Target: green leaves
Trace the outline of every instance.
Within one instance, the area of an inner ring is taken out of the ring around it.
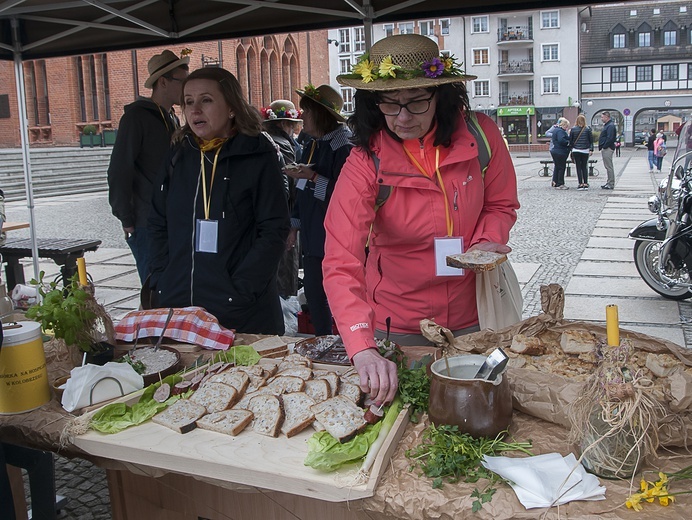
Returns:
[[[409,470],[420,469],[424,475],[433,479],[432,488],[441,488],[445,482],[452,483],[462,480],[468,483],[474,483],[482,479],[489,480],[489,485],[481,492],[475,489],[471,496],[478,499],[473,503],[473,511],[479,511],[483,504],[490,501],[495,491],[493,484],[502,481],[500,477],[483,467],[480,462],[485,455],[493,456],[508,451],[519,451],[529,454],[530,442],[503,442],[502,437],[506,432],[500,433],[495,439],[483,438],[474,438],[468,434],[460,433],[457,426],[442,425],[438,426],[430,425],[423,433],[420,444],[406,452],[406,456],[413,461]]]

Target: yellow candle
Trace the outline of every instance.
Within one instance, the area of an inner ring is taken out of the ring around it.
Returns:
[[[608,346],[620,346],[619,331],[618,309],[617,305],[610,304],[606,306],[606,318],[607,340]]]
[[[82,256],[81,258],[77,258],[77,263],[79,279],[79,283],[83,286],[87,286],[88,284],[87,274],[85,260]]]

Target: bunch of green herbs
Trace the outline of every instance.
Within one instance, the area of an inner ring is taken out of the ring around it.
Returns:
[[[430,378],[427,372],[427,366],[432,360],[432,356],[428,354],[415,361],[409,361],[401,349],[392,342],[386,341],[379,349],[381,355],[397,364],[399,394],[404,405],[409,405],[411,422],[418,422],[422,413],[427,413],[430,390]]]
[[[495,491],[495,484],[503,479],[480,464],[484,456],[494,456],[511,451],[517,451],[530,455],[531,442],[506,442],[502,440],[507,431],[502,432],[494,439],[482,437],[475,438],[468,434],[459,432],[458,426],[441,425],[437,426],[431,424],[423,433],[421,443],[405,453],[412,462],[409,470],[420,469],[425,476],[433,479],[432,488],[441,488],[445,482],[454,483],[461,480],[470,484],[486,478],[490,483],[482,490],[475,488],[471,496],[476,499],[472,507],[474,512],[480,510],[483,503],[490,502]]]

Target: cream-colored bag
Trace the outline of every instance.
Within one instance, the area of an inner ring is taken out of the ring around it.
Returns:
[[[499,264],[498,268],[487,271],[476,273],[476,294],[479,323],[481,330],[486,329],[498,330],[513,325],[522,320],[522,311],[523,301],[519,284],[516,274],[509,261]]]

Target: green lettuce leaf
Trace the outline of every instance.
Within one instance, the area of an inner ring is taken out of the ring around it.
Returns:
[[[326,472],[332,472],[345,465],[360,462],[366,455],[372,443],[376,440],[383,425],[387,423],[391,426],[396,419],[401,409],[401,401],[398,397],[389,407],[383,419],[374,425],[368,425],[364,431],[349,441],[342,444],[330,434],[325,431],[314,433],[307,442],[308,453],[304,461],[304,465]]]
[[[223,351],[216,354],[213,359],[213,363],[220,362],[232,363],[236,365],[240,365],[249,366],[257,364],[262,357],[251,346],[243,345],[239,345],[230,348],[226,351]]]

